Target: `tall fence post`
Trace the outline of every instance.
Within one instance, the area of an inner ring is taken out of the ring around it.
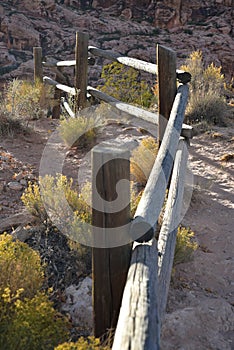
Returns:
[[[158,132],[158,140],[160,145],[164,134],[167,123],[167,120],[169,120],[170,114],[176,93],[177,89],[176,82],[176,53],[172,50],[161,45],[157,45],[157,51],[158,83],[158,101],[159,109]]]
[[[35,83],[37,79],[38,80],[41,82],[43,82],[43,74],[42,57],[42,48],[40,47],[33,47],[34,66],[34,81]]]
[[[75,74],[74,85],[77,90],[76,102],[76,106],[77,110],[79,110],[85,108],[87,97],[87,83],[88,61],[88,42],[89,38],[88,34],[84,33],[76,32],[76,39],[75,58],[76,62],[75,69]]]
[[[129,151],[118,148],[120,147],[98,145],[92,149],[92,182],[93,186],[92,195],[92,214],[93,236],[96,243],[92,253],[93,277],[93,301],[94,323],[94,336],[99,337],[105,335],[107,331],[116,327],[117,322],[128,271],[131,255],[131,244],[118,246],[118,237],[129,233],[126,227],[130,220],[130,190],[129,186],[130,174]],[[125,206],[116,212],[108,212],[109,204],[117,199]],[[117,228],[118,232],[117,237],[109,236],[112,234],[108,228]],[[128,180],[122,182],[119,192],[117,193],[116,186],[119,181],[124,179]],[[112,245],[114,239],[117,243],[113,248],[107,247]],[[95,248],[98,246],[102,248]]]

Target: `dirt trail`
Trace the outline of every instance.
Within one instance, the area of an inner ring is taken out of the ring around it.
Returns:
[[[223,350],[234,349],[234,242],[233,238],[234,214],[234,160],[222,161],[222,157],[226,154],[233,154],[234,130],[230,128],[217,128],[214,132],[196,137],[191,141],[189,166],[194,175],[194,191],[190,207],[183,220],[183,225],[191,227],[194,232],[199,247],[194,256],[194,260],[177,266],[170,291],[168,306],[168,312],[163,329],[162,348],[166,350],[173,349],[199,350],[216,349]]]
[[[199,248],[194,255],[194,260],[177,266],[173,275],[173,281],[169,293],[168,308],[162,336],[162,349],[205,350],[209,349],[224,350],[234,349],[234,314],[233,310],[234,300],[234,265],[233,215],[234,203],[233,199],[234,176],[234,166],[233,159],[221,160],[225,154],[233,154],[234,128],[216,128],[214,132],[197,136],[191,141],[189,166],[194,175],[194,191],[189,209],[183,220],[183,226],[189,226],[194,231]],[[12,139],[6,138],[0,141],[0,220],[10,216],[24,209],[20,199],[23,189],[19,190],[11,189],[5,185],[13,180],[14,174],[22,173],[26,180],[37,176],[42,152],[49,135],[56,127],[56,121],[45,120],[35,122],[33,133],[25,136]],[[72,175],[76,176],[80,155],[71,152],[68,158],[68,172]],[[141,134],[135,129],[133,138]]]

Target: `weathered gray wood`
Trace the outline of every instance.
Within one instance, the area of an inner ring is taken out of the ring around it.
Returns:
[[[61,99],[61,102],[66,111],[71,118],[75,118],[75,114],[70,107],[68,103],[63,96]]]
[[[94,336],[99,337],[106,333],[108,329],[115,328],[117,323],[123,292],[127,276],[131,255],[131,245],[118,246],[110,249],[110,228],[117,228],[121,235],[123,230],[122,227],[127,226],[130,220],[130,181],[130,174],[129,151],[115,146],[109,147],[98,145],[92,149],[92,217],[93,235],[95,240],[95,231],[103,230],[103,235],[106,240],[106,245],[100,240],[100,246],[105,246],[108,248],[93,248],[93,303],[94,325]],[[121,210],[110,212],[107,209],[110,203],[116,200],[116,186],[119,180],[127,179],[121,190],[117,195],[120,199],[120,203],[128,203]],[[95,246],[98,246],[97,241]]]
[[[112,349],[115,350],[159,350],[160,334],[158,313],[157,292],[158,285],[157,276],[157,261],[158,257],[156,241],[154,239],[144,244],[135,244],[133,249],[131,262],[128,274],[126,285],[124,291],[120,313]]]
[[[56,86],[56,88],[66,92],[74,96],[76,95],[76,89],[72,87],[66,86],[68,85],[61,84],[58,82],[46,76],[44,76],[43,79],[44,82],[50,85]]]
[[[34,66],[34,81],[39,80],[41,83],[43,80],[43,74],[42,57],[42,48],[40,47],[35,47],[33,48]]]
[[[149,178],[136,211],[132,225],[131,233],[132,239],[143,241],[151,239],[153,233],[156,228],[158,218],[164,202],[165,193],[173,164],[176,151],[179,141],[188,95],[188,85],[180,85],[178,89],[171,113],[159,151]],[[141,237],[142,230],[145,230],[145,235]],[[147,230],[149,231],[147,235]]]
[[[171,180],[169,192],[162,225],[159,236],[158,243],[158,250],[160,254],[158,266],[159,284],[158,293],[159,309],[160,321],[163,322],[166,308],[168,292],[169,288],[174,257],[174,254],[176,242],[176,237],[178,226],[181,221],[181,216],[186,170],[188,155],[188,148],[185,140],[181,139],[176,153],[174,165]]]
[[[76,64],[76,60],[67,60],[63,61],[43,61],[42,63],[44,67],[68,67],[75,66]],[[96,60],[92,57],[88,57],[88,65],[94,65],[95,61]]]
[[[78,91],[76,98],[77,110],[79,110],[85,108],[87,99],[87,83],[88,61],[88,42],[89,38],[88,34],[84,33],[77,32],[76,35],[76,39],[75,58],[76,62],[75,69],[74,88],[75,86],[76,91]]]
[[[108,103],[118,109],[122,111],[135,116],[151,123],[156,124],[158,123],[158,115],[138,107],[122,102],[113,97],[110,96],[96,89],[89,86],[88,85],[87,90],[93,97]]]
[[[157,45],[157,57],[158,79],[158,108],[159,112],[158,129],[158,136],[159,144],[161,144],[169,117],[176,93],[177,88],[176,83],[176,53],[172,50],[160,45]]]
[[[145,121],[153,124],[158,125],[158,114],[150,112],[141,108],[122,102],[92,87],[88,86],[87,91],[94,97],[111,105],[121,111],[129,114],[139,118]],[[188,125],[183,123],[182,127],[181,136],[188,138],[192,138],[193,134],[193,129],[192,127]]]
[[[157,65],[152,63],[137,59],[121,55],[122,54],[111,52],[113,51],[104,50],[97,48],[93,46],[89,46],[88,48],[89,52],[96,56],[105,58],[110,60],[115,61],[134,68],[140,70],[153,74],[157,74]],[[176,70],[176,75],[178,80],[182,83],[188,83],[191,79],[191,74],[187,72],[185,72],[181,70]]]

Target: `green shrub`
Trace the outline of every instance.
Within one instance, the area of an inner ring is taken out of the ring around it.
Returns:
[[[70,118],[62,121],[59,128],[59,132],[61,137],[68,147],[77,147],[84,148],[88,146],[90,147],[94,145],[97,135],[97,128],[95,123],[95,119],[92,117],[79,116],[75,118]]]
[[[1,331],[0,336],[0,349],[23,350],[53,350],[56,345],[68,338],[68,322],[66,318],[60,314],[54,309],[52,304],[44,293],[38,292],[32,299],[26,298],[22,301],[19,297],[19,293],[13,296],[9,289],[5,289],[4,292],[0,296],[0,327]]]
[[[221,67],[217,67],[212,63],[207,67],[205,68],[201,51],[196,51],[191,53],[184,66],[180,68],[191,73],[192,77],[190,85],[191,87],[191,91],[188,104],[186,111],[186,116],[190,122],[199,122],[205,120],[211,123],[218,124],[222,124],[226,109],[226,103],[225,99],[222,95],[222,90],[224,86],[224,77],[221,73]]]
[[[148,84],[140,79],[140,73],[133,68],[127,67],[119,63],[115,62],[104,66],[102,71],[101,78],[104,79],[104,86],[99,87],[100,90],[117,99],[127,103],[139,105],[143,107],[149,108],[153,97],[153,94]]]
[[[71,209],[78,221],[87,222],[91,222],[91,210],[81,195],[79,195],[77,191],[72,188],[73,184],[73,179],[68,180],[66,176],[57,173],[56,177],[49,175],[39,178],[40,186],[43,191],[41,196],[39,185],[30,183],[28,187],[23,194],[21,198],[24,204],[30,212],[33,215],[40,219],[41,222],[51,223],[52,218],[54,218],[56,223],[60,224],[67,221],[71,214],[69,210]],[[66,208],[61,204],[64,197],[68,208]],[[48,216],[47,211],[50,215],[50,219]]]
[[[39,254],[37,253],[26,244],[19,241],[13,241],[12,236],[7,234],[2,234],[0,237],[0,270],[1,274],[0,285],[0,350],[10,349],[13,350],[52,350],[58,343],[68,339],[68,320],[55,310],[47,295],[43,292],[39,291],[44,280],[43,268],[41,265]]]
[[[86,339],[84,337],[78,338],[80,339],[76,342],[66,343],[58,345],[54,350],[108,350],[112,349],[108,346],[102,346],[100,340],[91,336]]]
[[[34,82],[36,83],[24,80],[14,79],[6,85],[4,92],[4,96],[5,106],[7,111],[11,117],[15,118],[19,118],[25,120],[33,119],[37,119],[44,115],[43,109],[47,108],[51,105],[51,101],[52,93],[51,87],[45,86],[39,81]]]
[[[5,87],[3,92],[0,97],[0,135],[8,135],[13,136],[18,133],[25,131],[29,120],[41,118],[40,117],[46,114],[45,110],[51,107],[52,93],[52,88],[45,86],[41,82],[37,81],[35,84],[31,82],[17,79],[13,79],[13,80],[7,83]]]
[[[186,262],[191,260],[193,252],[197,249],[198,246],[196,242],[193,240],[194,236],[194,232],[189,228],[182,227],[180,226],[177,231],[176,244],[174,258],[174,265],[176,265],[180,263]]]
[[[135,181],[143,186],[145,186],[151,171],[157,155],[158,151],[158,144],[154,138],[152,136],[142,139],[139,145],[136,149],[133,150],[132,155],[130,161],[130,167],[131,175],[134,181]]]
[[[0,282],[0,291],[8,287],[14,295],[19,289],[23,289],[22,292],[22,296],[32,297],[36,292],[37,290],[41,288],[44,279],[43,268],[41,265],[40,258],[39,254],[31,249],[28,245],[22,242],[18,241],[14,242],[11,235],[3,234],[0,237],[0,271],[1,275]]]

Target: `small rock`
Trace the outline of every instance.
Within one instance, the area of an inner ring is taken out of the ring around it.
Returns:
[[[15,175],[14,178],[15,181],[21,181],[19,180],[23,179],[23,175],[21,171],[20,173]]]
[[[27,180],[23,179],[22,180],[21,178],[20,183],[22,186],[27,186]]]
[[[32,233],[28,230],[21,226],[17,227],[14,231],[12,231],[11,235],[12,235],[14,240],[17,240],[15,239],[22,241],[20,242],[25,242],[31,235]]]
[[[23,187],[22,186],[19,182],[13,181],[14,182],[9,182],[8,185],[9,189],[15,190],[18,191],[22,190]]]
[[[86,277],[79,286],[72,285],[67,288],[65,292],[67,299],[66,303],[63,305],[62,310],[70,314],[72,321],[75,326],[84,327],[84,328],[92,330],[92,325],[93,327],[92,320],[93,319],[92,312],[93,312],[92,307],[92,280],[90,277]]]

